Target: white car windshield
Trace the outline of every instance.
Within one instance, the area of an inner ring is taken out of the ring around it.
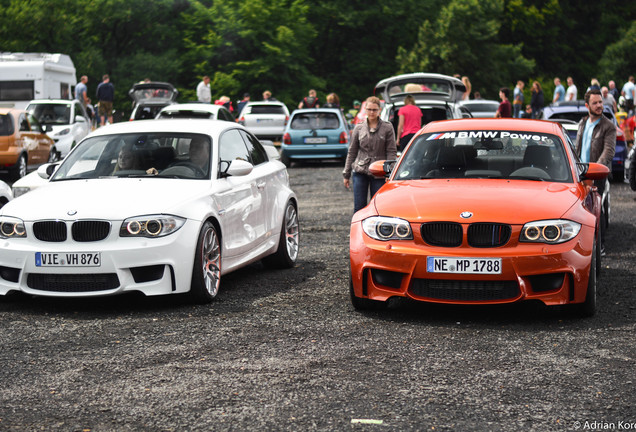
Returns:
[[[572,182],[571,170],[562,140],[555,135],[530,132],[508,131],[472,131],[438,132],[419,136],[407,149],[394,178],[394,180],[468,178],[486,178],[566,182]]]
[[[51,181],[104,178],[131,177],[163,177],[193,179],[210,179],[211,141],[207,135],[180,133],[135,134],[126,134],[96,136],[83,141],[64,161],[52,177]]]
[[[37,104],[33,104],[28,107],[28,111],[37,119],[40,124],[45,125],[66,125],[70,124],[70,114],[71,108],[69,104],[53,104],[39,103]]]

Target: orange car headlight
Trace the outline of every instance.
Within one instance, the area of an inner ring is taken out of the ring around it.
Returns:
[[[530,242],[554,244],[562,243],[568,241],[577,236],[581,228],[581,224],[567,220],[545,220],[526,223],[522,229],[519,240],[521,242]]]
[[[362,221],[362,226],[365,233],[371,238],[382,241],[395,240],[412,240],[413,238],[412,231],[409,222],[403,219],[393,217],[373,216]]]

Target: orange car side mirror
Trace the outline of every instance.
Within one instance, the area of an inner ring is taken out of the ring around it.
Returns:
[[[583,180],[599,180],[607,178],[610,172],[606,165],[596,163],[580,164],[587,167],[581,175],[580,178]]]
[[[376,161],[372,163],[369,167],[369,171],[373,176],[380,177],[388,177],[392,171],[397,161],[393,160],[385,161],[387,160],[379,160],[381,161]]]

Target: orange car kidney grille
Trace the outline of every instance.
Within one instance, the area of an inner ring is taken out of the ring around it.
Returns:
[[[457,247],[461,245],[463,233],[461,224],[449,222],[434,222],[422,224],[421,229],[422,237],[426,243],[434,246],[451,247]]]
[[[511,227],[505,224],[489,223],[475,223],[468,226],[467,237],[468,243],[471,247],[484,248],[501,246],[507,243],[511,235]],[[421,234],[424,241],[428,244],[433,246],[450,247],[458,247],[462,245],[463,237],[463,229],[461,224],[453,222],[432,222],[422,224],[421,229]]]
[[[470,225],[468,228],[468,242],[470,246],[479,248],[490,247],[497,247],[506,244],[510,238],[511,232],[511,228],[509,225],[492,223],[476,223]]]

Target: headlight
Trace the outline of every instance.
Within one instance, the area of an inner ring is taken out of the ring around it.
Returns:
[[[412,240],[413,238],[411,227],[408,221],[398,218],[390,217],[376,216],[365,219],[362,223],[363,230],[371,238],[382,241],[393,240]]]
[[[12,189],[13,197],[16,198],[29,192],[30,192],[31,189],[28,187],[13,187]]]
[[[122,224],[120,230],[120,237],[144,237],[151,238],[162,237],[174,233],[184,225],[186,219],[175,216],[165,215],[150,215],[128,218]]]
[[[23,221],[17,218],[12,217],[2,216],[0,219],[0,238],[6,239],[11,238],[27,238],[25,226]]]
[[[55,135],[59,136],[66,135],[66,134],[70,133],[70,128],[66,128],[62,130]]]
[[[546,220],[542,221],[536,221],[525,224],[520,235],[519,242],[529,242],[555,244],[562,243],[567,241],[577,236],[580,230],[581,225],[575,222],[566,220]]]

